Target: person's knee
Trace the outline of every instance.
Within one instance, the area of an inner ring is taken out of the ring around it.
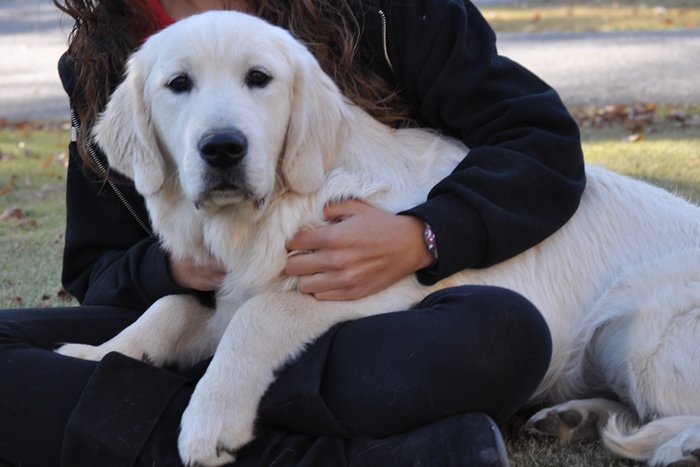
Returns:
[[[505,334],[504,338],[512,339],[514,346],[521,346],[524,351],[517,354],[527,359],[531,365],[541,360],[548,366],[552,350],[552,340],[549,328],[544,317],[534,304],[518,293],[504,289],[501,294],[502,306],[504,316],[501,328]],[[536,361],[529,361],[533,356]]]
[[[509,360],[511,367],[527,369],[531,374],[539,374],[543,377],[551,359],[552,347],[552,341],[549,328],[543,316],[533,303],[520,294],[508,289],[492,287],[480,287],[475,291],[462,290],[462,293],[473,293],[479,296],[470,300],[470,306],[479,308],[479,320],[477,324],[478,328],[483,335],[485,346],[490,340],[495,348],[502,349],[502,358]]]
[[[433,373],[451,382],[448,387],[462,398],[466,394],[482,403],[475,408],[485,411],[498,420],[504,420],[527,402],[545,375],[551,359],[552,345],[551,337],[546,321],[534,305],[522,295],[509,290],[493,287],[467,286],[441,290],[427,298],[420,307],[443,316],[440,320],[446,328],[441,334],[442,357],[434,360]]]
[[[471,329],[475,332],[490,336],[491,340],[507,345],[512,345],[514,350],[521,346],[532,350],[525,353],[525,357],[536,354],[548,362],[551,356],[552,342],[548,326],[543,316],[533,303],[519,293],[503,288],[488,286],[460,286],[442,289],[426,297],[418,308],[454,312],[455,317],[463,322],[458,329]]]

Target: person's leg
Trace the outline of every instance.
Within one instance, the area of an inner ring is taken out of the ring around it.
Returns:
[[[60,454],[64,428],[69,417],[97,363],[67,358],[51,352],[61,341],[76,341],[96,344],[110,338],[139,316],[136,312],[106,308],[89,309],[75,307],[62,309],[24,309],[0,310],[0,401],[0,458],[19,465],[49,467],[56,464]]]
[[[64,443],[62,466],[83,467],[98,465],[102,467],[182,467],[177,447],[179,422],[193,389],[192,384],[181,384],[177,375],[163,375],[163,370],[112,352],[106,356],[94,372],[69,421]],[[440,420],[394,436],[379,438],[364,436],[343,437],[335,436],[318,436],[275,429],[262,429],[254,441],[237,453],[237,461],[229,467],[326,467],[407,467],[419,464],[424,467],[506,467],[508,463],[505,448],[495,423],[484,414],[466,414]]]
[[[542,332],[540,315],[524,299],[503,291],[476,288],[451,290],[428,298],[421,309],[368,318],[338,326],[319,339],[300,358],[283,369],[261,404],[261,423],[271,428],[241,454],[240,465],[267,465],[260,459],[281,459],[276,465],[328,465],[327,458],[362,459],[358,465],[380,465],[401,445],[409,457],[421,454],[415,439],[427,439],[449,457],[439,461],[432,452],[422,452],[435,466],[458,465],[451,458],[464,458],[480,441],[488,444],[479,451],[497,452],[500,438],[483,416],[448,417],[471,411],[489,411],[493,415],[506,416],[524,402],[540,380],[549,357],[548,332]],[[3,375],[0,395],[6,403],[0,410],[0,457],[25,466],[56,466],[63,446],[64,466],[77,467],[93,465],[97,458],[101,466],[146,465],[180,466],[176,442],[180,417],[192,392],[190,377],[197,379],[197,369],[187,372],[188,378],[115,354],[97,364],[61,356],[49,351],[64,341],[99,344],[135,320],[139,313],[118,310],[95,311],[77,308],[64,310],[29,310],[0,311],[0,371]],[[498,383],[511,384],[501,397],[487,397]],[[117,446],[110,434],[124,434],[125,444]],[[293,452],[301,453],[300,459],[281,462]],[[460,445],[454,434],[468,432]],[[466,318],[473,315],[487,316],[492,313],[493,319]],[[480,465],[505,465],[498,459]],[[381,437],[398,434],[403,435],[377,440],[369,436]],[[345,440],[350,431],[362,434]],[[416,386],[408,392],[401,391],[409,385]],[[207,367],[205,362],[198,369],[200,374]]]
[[[379,315],[364,321],[346,323],[335,337],[326,366],[321,391],[325,401],[339,421],[351,432],[383,436],[451,415],[470,412],[484,412],[498,421],[505,421],[527,402],[546,373],[551,358],[551,336],[542,316],[529,301],[510,291],[489,287],[463,287],[442,290],[430,296],[415,309],[408,313]]]
[[[499,422],[504,421],[526,403],[545,375],[551,356],[551,337],[544,318],[531,303],[516,293],[501,288],[466,286],[442,290],[428,297],[413,310],[374,316],[341,324],[324,335],[295,362],[286,366],[261,402],[261,415],[266,423],[292,431],[321,434],[317,429],[322,428],[324,433],[348,433],[382,437],[407,431],[424,424],[454,415],[472,412],[484,412]]]
[[[340,324],[321,336],[297,359],[281,369],[276,380],[264,396],[259,409],[260,424],[268,428],[239,457],[239,466],[273,465],[301,467],[319,465],[378,467],[422,464],[426,466],[506,466],[508,462],[498,429],[489,416],[503,422],[526,403],[544,377],[551,357],[551,337],[546,323],[537,309],[519,294],[500,288],[468,286],[442,290],[428,297],[415,309],[374,316]]]
[[[428,297],[413,310],[374,316],[338,325],[322,336],[295,361],[285,366],[261,402],[260,417],[263,424],[298,433],[352,437],[342,444],[350,466],[412,465],[419,461],[426,466],[507,466],[508,460],[498,428],[488,415],[502,423],[527,402],[545,376],[551,357],[551,337],[545,320],[531,303],[514,292],[492,287],[466,286],[442,290]]]

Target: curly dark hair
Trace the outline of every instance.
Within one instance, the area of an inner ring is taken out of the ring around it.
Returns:
[[[393,126],[401,126],[411,122],[409,106],[399,95],[393,85],[371,70],[363,60],[358,50],[360,27],[346,0],[251,0],[250,3],[259,17],[288,30],[314,53],[325,72],[333,78],[345,96],[383,123]],[[154,30],[155,25],[146,8],[144,0],[51,0],[58,8],[75,20],[70,36],[68,52],[76,67],[76,85],[73,97],[74,107],[83,128],[79,135],[78,148],[86,167],[99,174],[89,154],[89,131],[97,116],[103,109],[109,96],[122,79],[126,59],[140,44],[144,31]]]

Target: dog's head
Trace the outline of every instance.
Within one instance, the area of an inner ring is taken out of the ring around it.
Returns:
[[[336,153],[338,132],[342,125],[343,99],[334,83],[322,71],[310,52],[283,30],[254,17],[236,12],[209,12],[182,20],[149,38],[128,60],[125,80],[115,91],[94,128],[94,139],[105,152],[111,167],[133,179],[137,190],[147,196],[157,194],[167,180],[176,175],[184,196],[198,206],[216,207],[238,203],[249,203],[259,208],[281,186],[300,193],[311,193],[320,187]]]

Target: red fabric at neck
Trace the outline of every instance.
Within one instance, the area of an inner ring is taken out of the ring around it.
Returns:
[[[174,23],[175,22],[165,11],[160,4],[159,0],[143,0],[145,5],[150,12],[155,22],[155,30],[151,32],[151,34],[156,32]]]

